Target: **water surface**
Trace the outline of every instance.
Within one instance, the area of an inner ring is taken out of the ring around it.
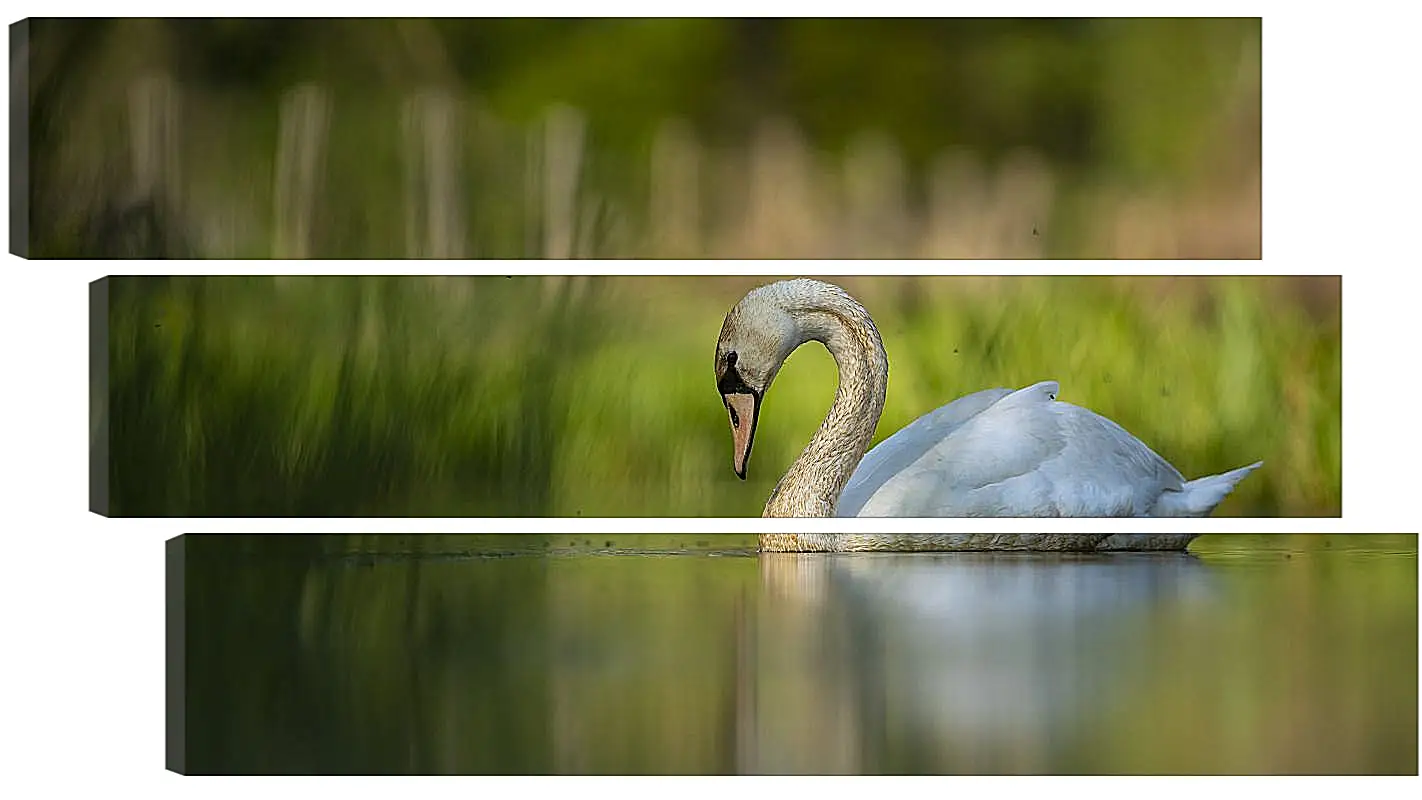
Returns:
[[[752,536],[186,536],[186,770],[204,773],[1417,773],[1417,536],[1213,536],[1198,540],[1191,554],[971,554],[755,555]]]

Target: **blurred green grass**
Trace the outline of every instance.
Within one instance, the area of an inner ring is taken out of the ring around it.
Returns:
[[[329,258],[489,257],[1259,258],[1261,250],[1261,22],[1257,19],[341,19],[337,20],[35,19],[17,56],[29,68],[30,248],[39,257]]]
[[[122,516],[752,516],[823,417],[836,386],[833,360],[813,343],[792,355],[766,400],[748,481],[734,478],[724,411],[715,393],[711,357],[723,314],[749,289],[773,278],[723,277],[120,277],[108,279],[110,369],[107,414],[111,514]],[[1241,516],[1332,516],[1341,511],[1341,356],[1338,278],[972,277],[834,278],[866,303],[883,333],[891,364],[888,400],[876,441],[944,402],[980,388],[1060,380],[1063,399],[1109,415],[1192,477],[1266,461],[1216,512]]]

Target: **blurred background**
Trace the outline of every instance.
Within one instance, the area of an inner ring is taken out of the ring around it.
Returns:
[[[55,257],[325,258],[490,257],[1259,258],[1261,253],[1261,26],[1252,19],[34,19],[11,60],[29,72],[31,254]]]
[[[775,278],[622,276],[174,277],[108,277],[100,286],[95,348],[108,373],[94,372],[92,433],[97,473],[108,481],[107,513],[124,516],[758,516],[772,488],[818,427],[833,398],[838,375],[830,354],[814,343],[795,351],[765,400],[747,482],[732,472],[729,424],[713,378],[714,347],[724,315],[748,291]],[[1222,516],[1337,516],[1341,510],[1341,343],[1339,277],[831,277],[865,303],[883,335],[891,366],[888,395],[875,443],[932,409],[974,390],[1059,380],[1062,399],[1113,418],[1192,478],[1265,461],[1215,512]]]
[[[184,684],[168,711],[180,719],[186,773],[772,773],[1417,774],[1417,535],[1210,535],[1192,542],[1192,554],[754,554],[755,536],[600,533],[592,536],[492,535],[186,536],[169,542],[170,580],[170,679]]]

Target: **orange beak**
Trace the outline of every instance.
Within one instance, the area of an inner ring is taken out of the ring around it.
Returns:
[[[752,446],[758,416],[759,400],[754,394],[744,393],[723,394],[723,400],[729,412],[733,438],[733,466],[736,473],[743,481],[746,477],[746,469]]]

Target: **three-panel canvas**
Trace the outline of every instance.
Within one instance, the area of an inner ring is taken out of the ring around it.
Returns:
[[[189,775],[824,775],[1417,774],[1417,533],[1352,527],[1344,499],[1344,292],[1358,277],[1269,260],[1265,242],[1263,22],[1256,18],[196,18],[26,19],[11,27],[11,249],[29,270],[84,265],[67,301],[88,310],[88,522],[95,536],[126,536],[165,583],[163,726],[146,768]]]

